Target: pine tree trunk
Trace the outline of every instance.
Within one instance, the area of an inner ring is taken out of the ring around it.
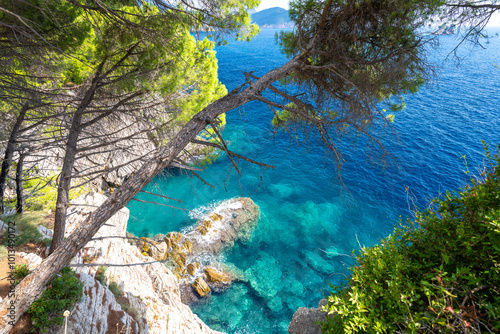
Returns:
[[[22,183],[23,177],[22,172],[23,174],[23,167],[25,156],[25,154],[21,152],[20,155],[17,165],[16,172],[16,194],[17,198],[16,209],[16,213],[22,216],[24,209],[23,187]]]
[[[66,216],[67,212],[67,207],[69,200],[69,190],[71,183],[72,173],[77,151],[77,142],[81,129],[80,124],[81,126],[82,113],[79,108],[73,117],[71,130],[68,136],[68,140],[66,146],[66,150],[58,185],[56,207],[54,221],[54,232],[52,242],[50,248],[50,253],[53,253],[62,242],[64,237]]]
[[[50,248],[50,255],[60,246],[64,239],[67,208],[69,201],[69,191],[71,183],[73,169],[76,158],[78,138],[81,132],[82,128],[81,126],[83,114],[92,101],[100,78],[100,74],[98,70],[91,85],[87,90],[81,102],[73,116],[70,130],[65,148],[65,155],[61,172],[59,179],[55,214],[54,221],[54,232],[52,242]]]
[[[15,143],[17,139],[20,129],[25,117],[26,113],[29,108],[29,104],[27,101],[23,106],[17,117],[16,121],[11,131],[10,137],[6,147],[5,153],[0,173],[0,214],[5,213],[4,200],[4,194],[6,186],[7,178],[8,174],[12,161],[13,154],[15,150]]]

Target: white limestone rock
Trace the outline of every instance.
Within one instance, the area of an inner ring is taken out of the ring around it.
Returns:
[[[77,276],[83,284],[83,296],[79,303],[72,309],[68,319],[68,323],[67,334],[77,334],[84,333],[91,334],[112,333],[131,334],[144,333],[135,319],[121,309],[122,308],[111,291],[91,276],[80,272]],[[59,334],[64,333],[64,328],[60,329]]]
[[[233,247],[236,240],[243,242],[247,241],[251,238],[253,230],[257,223],[260,213],[260,208],[249,198],[241,197],[239,198],[234,198],[224,201],[218,205],[212,210],[198,216],[199,222],[193,226],[193,230],[185,234],[183,237],[191,242],[194,254],[199,254],[207,252],[217,254],[227,248]],[[203,226],[205,222],[210,222],[210,227]],[[204,229],[203,234],[199,229]]]
[[[38,228],[37,229],[40,234],[41,234],[43,239],[52,239],[53,235],[53,231],[52,230],[40,225],[36,227]]]
[[[115,282],[121,286],[131,306],[137,310],[139,319],[145,319],[144,324],[140,326],[140,333],[173,333],[194,334],[215,333],[194,314],[189,307],[181,302],[178,282],[175,276],[161,262],[147,265],[122,267],[108,267],[105,273],[108,282]],[[74,259],[73,263],[101,263],[126,264],[150,262],[155,260],[141,254],[138,248],[128,243],[125,239],[115,238],[107,238],[89,242],[78,254]],[[81,196],[71,203],[79,205],[71,206],[68,210],[66,233],[71,233],[79,223],[83,221],[88,214],[105,201],[106,197],[98,193],[90,193],[85,196]],[[102,226],[94,238],[113,236],[125,237],[129,212],[128,208],[123,208]],[[98,267],[77,267],[79,274],[95,275]],[[100,295],[96,295],[92,298],[104,298]],[[106,330],[95,333],[106,333]],[[94,302],[99,303],[99,299]]]
[[[29,270],[32,271],[39,265],[41,264],[43,260],[41,257],[34,253],[30,253],[20,252],[17,254],[26,261],[26,264]]]

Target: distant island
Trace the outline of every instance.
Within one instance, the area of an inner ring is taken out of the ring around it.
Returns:
[[[269,28],[275,29],[282,28],[294,28],[294,23],[290,19],[287,10],[279,7],[275,7],[267,9],[251,14],[252,22],[257,24],[259,27],[264,29]]]
[[[439,29],[430,34],[435,35],[454,35],[456,34],[455,29],[455,25],[447,26],[449,25],[442,25],[437,28]]]

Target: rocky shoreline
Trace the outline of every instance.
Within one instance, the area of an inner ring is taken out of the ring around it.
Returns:
[[[126,232],[130,211],[125,207],[112,217],[74,258],[71,263],[83,285],[83,297],[70,312],[67,333],[82,333],[103,334],[117,331],[123,334],[148,333],[183,333],[220,334],[208,327],[189,307],[208,297],[213,291],[219,293],[228,289],[233,282],[242,282],[265,300],[271,309],[281,309],[281,301],[276,297],[275,284],[261,275],[262,270],[270,270],[269,261],[257,261],[255,265],[244,272],[233,265],[220,262],[217,255],[224,250],[233,246],[236,241],[245,242],[250,240],[260,214],[259,208],[250,198],[234,198],[222,202],[210,211],[203,214],[193,226],[181,232],[170,232],[166,235],[159,234],[152,238],[136,238]],[[106,196],[97,192],[91,192],[72,201],[68,211],[66,235],[70,234],[85,218],[92,211],[106,200]],[[320,305],[317,309],[298,308],[289,327],[289,333],[321,333],[315,321],[325,317]],[[43,261],[37,254],[23,254],[30,271]],[[40,233],[51,238],[51,230],[43,229]],[[130,264],[150,263],[145,265]]]
[[[137,247],[126,238],[126,229],[130,211],[124,207],[106,223],[86,246],[75,257],[71,264],[93,264],[93,266],[76,267],[77,272],[84,283],[84,298],[75,306],[68,319],[68,333],[83,333],[102,334],[119,330],[123,333],[198,333],[215,334],[220,332],[213,331],[201,321],[181,299],[178,279],[162,262],[156,262],[152,257],[143,255]],[[71,232],[94,208],[103,203],[106,197],[98,193],[90,193],[73,201],[68,213],[67,234]],[[104,271],[100,264],[111,264],[119,266],[110,266]],[[155,262],[147,265],[126,266],[146,262]],[[114,294],[109,290],[110,285],[115,285]],[[92,325],[87,328],[89,320]]]
[[[143,237],[135,244],[143,255],[152,257],[158,261],[166,261],[166,264],[179,281],[182,301],[188,304],[196,303],[203,297],[207,296],[212,290],[220,292],[228,288],[234,282],[243,278],[236,268],[230,268],[216,260],[216,256],[224,250],[233,246],[235,241],[248,241],[251,237],[251,233],[256,224],[260,214],[258,206],[249,198],[234,198],[223,202],[209,212],[204,214],[189,230],[183,233],[179,232],[170,232],[165,236],[160,234],[150,239]]]
[[[221,332],[211,330],[186,304],[195,303],[213,291],[220,292],[228,288],[233,281],[243,279],[243,275],[236,269],[214,260],[221,251],[233,246],[235,241],[248,241],[260,215],[259,207],[250,198],[235,198],[223,202],[204,216],[189,230],[183,233],[173,232],[150,239],[142,238],[131,242],[126,230],[130,211],[125,207],[112,217],[74,258],[71,263],[83,285],[83,298],[75,305],[68,318],[67,334],[81,333],[102,334],[118,332],[124,334],[149,333],[186,333],[217,334]],[[106,197],[98,192],[91,192],[74,200],[68,210],[66,235],[70,234],[85,218],[88,214],[105,201]],[[43,261],[37,254],[26,254],[24,258],[31,270]],[[50,237],[51,230],[42,231]],[[130,264],[150,263],[145,265]]]

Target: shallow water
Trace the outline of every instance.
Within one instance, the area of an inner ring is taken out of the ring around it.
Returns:
[[[398,162],[385,169],[376,162],[367,160],[362,143],[356,147],[344,146],[346,161],[342,174],[347,189],[338,187],[337,171],[325,160],[323,151],[318,147],[297,147],[286,134],[273,135],[271,123],[272,113],[268,107],[259,103],[250,103],[227,114],[227,124],[224,134],[231,150],[276,167],[262,171],[257,167],[243,163],[242,177],[238,177],[227,157],[221,158],[200,174],[217,189],[212,189],[197,179],[175,170],[166,171],[149,184],[145,189],[180,199],[185,203],[167,202],[191,210],[202,207],[209,207],[222,200],[237,196],[249,196],[261,207],[261,218],[250,242],[236,244],[234,248],[221,256],[221,260],[231,263],[246,273],[250,282],[234,284],[227,292],[214,295],[192,309],[212,328],[230,333],[285,333],[294,311],[299,307],[315,307],[320,299],[328,293],[328,282],[340,283],[352,262],[348,255],[360,245],[370,246],[389,234],[400,217],[407,218],[416,204],[422,208],[434,197],[444,192],[464,185],[468,178],[462,155],[466,155],[468,169],[475,174],[483,161],[482,139],[494,146],[500,144],[500,110],[498,104],[500,89],[500,70],[492,64],[500,64],[500,39],[492,38],[486,49],[465,47],[459,51],[464,56],[458,68],[453,61],[443,61],[447,54],[458,41],[454,36],[439,36],[439,48],[433,51],[430,59],[437,66],[437,77],[432,86],[425,87],[417,94],[406,97],[406,109],[396,114],[394,126],[399,138],[390,137],[384,142]],[[260,75],[284,63],[287,59],[278,53],[274,40],[274,30],[265,30],[251,43],[231,43],[217,49],[219,62],[219,78],[230,90],[244,81],[242,72],[255,70]],[[194,223],[187,212],[132,201],[129,205],[131,212],[128,230],[136,235],[150,235],[180,230]],[[138,198],[159,201],[142,193]]]

